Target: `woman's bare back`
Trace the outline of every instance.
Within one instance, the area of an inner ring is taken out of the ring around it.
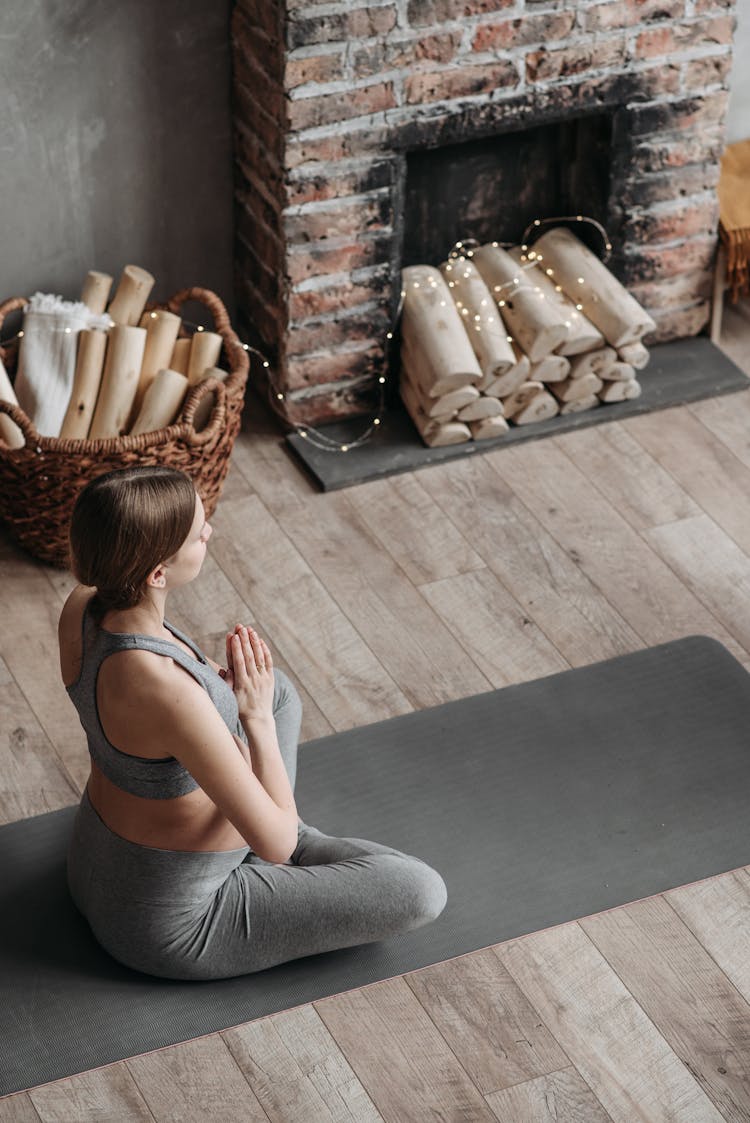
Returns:
[[[105,824],[115,833],[132,842],[162,849],[193,851],[222,851],[242,848],[248,843],[201,788],[180,797],[160,800],[143,798],[120,789],[106,777],[92,760],[88,787],[89,799]],[[173,755],[168,743],[152,748],[139,741],[137,726],[128,717],[128,678],[133,669],[148,674],[148,661],[164,661],[166,657],[143,651],[122,651],[110,655],[101,666],[97,683],[97,709],[108,740],[123,753],[155,758]],[[94,591],[79,586],[70,595],[62,612],[59,629],[61,674],[66,687],[76,681],[80,672],[83,612]],[[128,631],[118,620],[123,614],[108,613],[104,618],[110,631]],[[156,638],[168,638],[193,658],[195,653],[170,634]],[[170,663],[170,673],[187,674],[181,667]],[[218,665],[209,660],[212,667],[218,671]],[[140,713],[145,721],[150,715]]]

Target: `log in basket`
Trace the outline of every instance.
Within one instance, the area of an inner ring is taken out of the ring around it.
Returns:
[[[107,471],[140,465],[168,465],[189,473],[203,502],[208,518],[213,514],[227,474],[234,441],[239,430],[250,359],[231,326],[227,312],[220,298],[207,289],[195,287],[180,291],[166,303],[149,305],[148,310],[164,308],[176,314],[187,300],[202,302],[214,316],[214,330],[222,336],[225,365],[230,373],[224,382],[211,377],[190,390],[178,420],[170,426],[148,433],[91,440],[40,436],[22,408],[0,400],[0,412],[7,413],[22,431],[26,444],[13,450],[0,441],[0,517],[18,543],[40,560],[62,568],[68,565],[68,527],[76,497],[89,480]],[[199,401],[212,392],[216,400],[206,427],[196,432],[192,421]],[[0,304],[0,329],[6,316],[28,303],[24,298],[13,298]],[[8,347],[0,356],[12,372],[14,367],[16,349]]]

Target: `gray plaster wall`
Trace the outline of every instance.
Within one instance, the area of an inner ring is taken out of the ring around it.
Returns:
[[[0,299],[42,290],[77,300],[86,272],[92,268],[118,276],[125,263],[140,264],[155,275],[154,299],[166,298],[185,286],[199,284],[218,293],[234,315],[232,268],[232,178],[229,20],[231,0],[2,0],[0,7],[0,205],[3,209],[0,248]]]
[[[734,37],[734,52],[732,69],[730,77],[730,96],[727,123],[727,144],[750,138],[750,67],[747,62],[750,58],[750,0],[737,0],[736,9],[737,24]]]

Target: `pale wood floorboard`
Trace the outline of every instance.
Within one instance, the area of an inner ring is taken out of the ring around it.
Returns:
[[[172,605],[171,619],[220,659],[226,631],[239,621],[255,623],[303,694],[303,740],[699,632],[714,636],[750,669],[750,394],[742,393],[510,448],[329,494],[318,492],[282,446],[274,421],[253,400],[250,421],[237,442],[204,575]],[[750,966],[750,866],[641,901],[192,1041],[0,1099],[0,1122],[216,1119],[359,1123],[466,1119],[533,1123],[550,1119],[622,1123],[750,1118]],[[89,771],[78,722],[58,679],[55,638],[57,613],[73,579],[27,558],[0,533],[0,704],[1,822],[76,803]],[[744,305],[725,312],[727,351],[749,371],[750,310]]]

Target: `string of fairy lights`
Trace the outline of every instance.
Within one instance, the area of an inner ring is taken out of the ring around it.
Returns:
[[[224,339],[224,347],[235,346],[256,357],[266,373],[265,386],[270,407],[299,436],[317,448],[327,452],[346,453],[368,442],[384,420],[388,378],[382,374],[377,378],[378,401],[374,414],[358,437],[345,441],[337,440],[308,424],[296,422],[289,414],[289,397],[277,384],[268,358],[257,348],[250,343]],[[521,276],[530,270],[540,268],[544,260],[543,255],[533,250],[528,243],[529,236],[545,226],[569,222],[588,223],[596,229],[602,240],[601,260],[606,263],[613,248],[603,224],[587,216],[575,215],[533,220],[524,232],[521,244],[521,263],[513,280],[492,286],[492,294],[499,310],[521,289],[529,289],[537,292],[542,300],[547,298],[539,286],[532,284]],[[470,261],[480,243],[475,239],[464,239],[456,242],[448,255],[446,273],[458,266],[461,261]],[[396,331],[407,293],[406,289],[401,289],[396,309],[390,328],[385,334],[384,349],[386,353]],[[24,333],[22,329],[5,339],[0,339],[0,349],[23,337]],[[183,325],[199,332],[210,330],[199,324],[184,320]],[[517,243],[492,241],[491,246],[503,248],[512,247]],[[554,284],[554,270],[548,266],[543,266],[546,275]],[[583,304],[576,303],[570,319],[582,312]],[[469,314],[460,300],[454,299],[460,313]],[[426,283],[433,288],[438,288],[438,282],[433,277]],[[67,327],[59,330],[70,334],[74,329]],[[509,333],[506,338],[510,344],[516,340]],[[555,291],[562,293],[561,285],[555,284]],[[481,330],[481,323],[474,323],[475,330]],[[421,283],[415,280],[412,287],[419,288]],[[579,283],[585,284],[585,277],[578,277]],[[455,281],[448,280],[449,287],[454,287]],[[494,317],[488,317],[488,322],[494,322]]]

